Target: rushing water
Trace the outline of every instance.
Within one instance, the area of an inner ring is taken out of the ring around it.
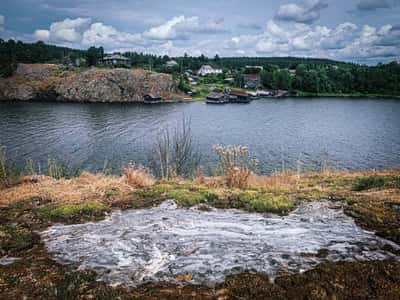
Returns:
[[[400,167],[400,100],[358,99],[351,98],[335,99],[316,98],[312,99],[287,99],[266,99],[255,101],[247,105],[207,105],[202,102],[158,105],[152,106],[132,104],[103,104],[51,103],[0,103],[0,144],[7,147],[9,155],[21,163],[30,158],[43,167],[49,157],[59,159],[71,166],[94,170],[101,170],[106,158],[116,168],[122,163],[132,161],[147,165],[149,156],[151,156],[155,138],[160,129],[173,126],[183,118],[190,118],[194,140],[202,152],[202,163],[208,171],[215,166],[216,158],[211,148],[217,144],[249,145],[252,155],[260,161],[260,172],[265,173],[284,168],[318,169],[326,161],[329,166],[341,169],[372,169]]]
[[[303,204],[287,216],[254,214],[235,210],[212,209],[208,211],[203,211],[196,208],[188,209],[177,208],[174,202],[169,200],[157,207],[149,209],[131,210],[113,213],[109,218],[101,222],[75,225],[54,225],[42,234],[50,253],[62,262],[79,264],[83,268],[91,268],[97,271],[101,279],[112,284],[136,285],[148,281],[162,281],[175,282],[178,275],[189,274],[193,276],[191,283],[212,285],[223,280],[226,275],[248,270],[264,272],[273,277],[280,272],[300,272],[311,268],[317,264],[326,261],[352,261],[394,258],[400,258],[382,249],[388,244],[396,249],[400,247],[356,226],[353,220],[343,214],[342,209],[331,209],[328,202],[319,202]]]

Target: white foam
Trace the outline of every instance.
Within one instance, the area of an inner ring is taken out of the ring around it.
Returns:
[[[159,206],[148,209],[130,210],[114,213],[106,220],[100,222],[75,225],[54,225],[42,234],[49,251],[60,261],[66,263],[78,263],[83,268],[92,268],[98,271],[100,279],[115,284],[137,285],[147,281],[165,281],[174,282],[178,274],[189,274],[193,276],[192,283],[212,285],[224,280],[225,275],[250,270],[268,273],[272,278],[280,272],[301,272],[325,261],[386,259],[391,258],[400,259],[393,254],[382,250],[386,243],[399,250],[397,245],[360,228],[339,209],[329,209],[329,202],[315,202],[302,205],[288,216],[254,214],[235,210],[212,209],[208,211],[178,208],[174,202],[166,201]],[[314,256],[320,249],[325,249],[328,254],[324,257]]]

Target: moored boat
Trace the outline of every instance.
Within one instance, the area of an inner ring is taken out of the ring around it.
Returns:
[[[260,98],[259,97],[257,93],[258,92],[247,91],[248,96],[251,100],[255,100]]]
[[[206,98],[206,103],[209,104],[224,104],[228,102],[226,99],[225,95],[224,93],[216,92],[211,92]]]
[[[252,99],[250,98],[246,92],[238,90],[234,90],[232,89],[228,91],[227,92],[229,98],[229,102],[232,103],[247,103],[251,102]]]
[[[272,93],[272,92],[264,90],[257,90],[257,92],[256,92],[259,97],[269,97],[273,96]]]
[[[157,104],[162,102],[162,99],[160,95],[159,94],[149,93],[150,94],[146,94],[143,96],[143,100],[145,104]]]

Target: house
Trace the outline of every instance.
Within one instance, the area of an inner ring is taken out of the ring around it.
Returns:
[[[205,76],[211,74],[222,74],[223,72],[223,70],[218,68],[213,68],[212,66],[208,65],[204,65],[198,70],[197,74],[201,76]]]
[[[174,67],[180,65],[174,60],[171,60],[167,61],[165,65],[167,66],[165,67]]]
[[[235,79],[233,78],[225,78],[224,81],[225,84],[233,84],[235,81]]]
[[[255,89],[261,86],[261,79],[259,74],[243,74],[242,76],[245,89],[246,88]]]
[[[103,63],[106,65],[130,65],[130,59],[124,56],[117,54],[107,54],[103,59]]]

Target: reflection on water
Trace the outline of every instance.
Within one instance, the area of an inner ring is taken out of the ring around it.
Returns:
[[[82,267],[95,269],[99,274],[101,279],[113,284],[137,285],[146,281],[165,281],[174,282],[177,275],[188,274],[193,276],[192,283],[213,285],[224,280],[225,275],[251,270],[268,273],[271,277],[281,272],[300,272],[311,268],[317,264],[326,261],[349,261],[376,260],[392,258],[400,258],[382,249],[388,244],[396,249],[400,247],[356,226],[353,220],[343,214],[342,209],[331,209],[328,202],[320,202],[304,204],[287,216],[253,214],[234,210],[212,209],[206,212],[195,208],[189,209],[178,208],[173,201],[167,201],[158,207],[113,213],[110,218],[101,222],[75,225],[54,225],[42,234],[49,252],[62,262],[77,263]]]
[[[191,119],[194,140],[201,149],[203,165],[208,169],[215,166],[216,158],[212,151],[212,146],[219,144],[241,144],[249,146],[252,154],[260,161],[260,172],[266,173],[286,167],[319,168],[326,160],[331,167],[354,169],[385,168],[400,167],[400,100],[338,99],[319,99],[269,99],[254,101],[248,105],[207,105],[203,103],[188,103],[151,106],[132,104],[22,103],[0,103],[0,144],[7,146],[9,154],[20,162],[30,158],[44,165],[49,157],[60,159],[70,165],[92,170],[101,170],[105,159],[109,160],[116,169],[121,163],[132,161],[146,165],[158,131],[169,126],[173,126],[184,117]]]

